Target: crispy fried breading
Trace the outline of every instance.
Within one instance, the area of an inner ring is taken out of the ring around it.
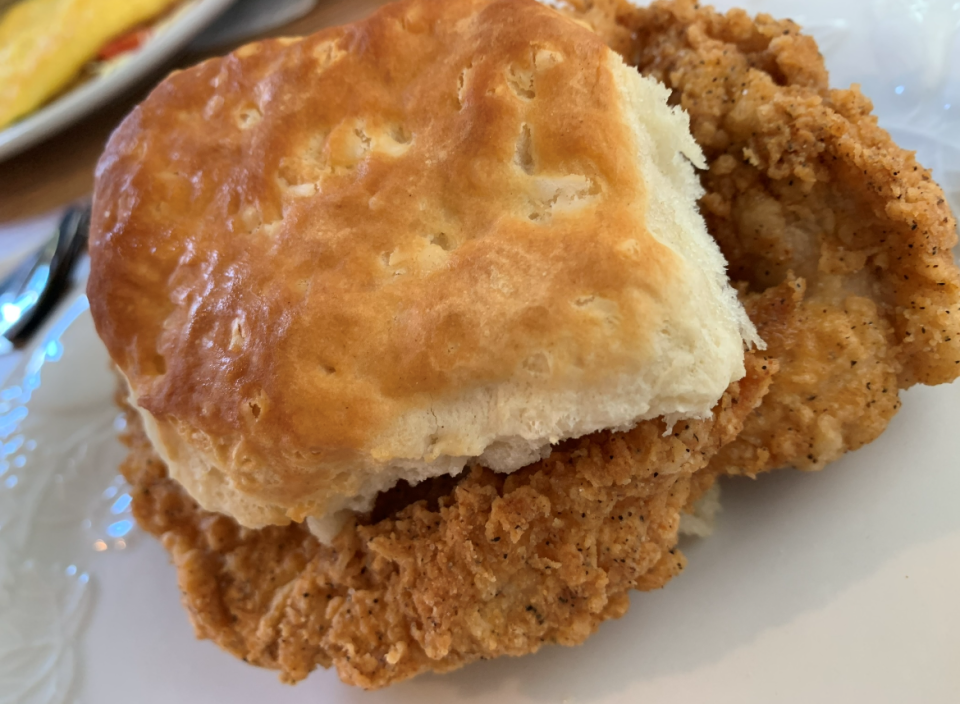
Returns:
[[[934,384],[950,382],[960,374],[960,279],[951,251],[957,240],[955,222],[941,190],[911,153],[899,148],[877,124],[870,101],[857,90],[830,90],[823,61],[812,38],[800,34],[796,24],[762,15],[754,19],[738,9],[724,15],[686,0],[637,9],[616,0],[572,4],[642,72],[666,83],[674,91],[673,100],[690,114],[692,130],[709,163],[701,209],[729,261],[731,278],[745,283],[743,300],[781,369],[765,399],[737,441],[724,449],[711,465],[714,472],[751,474],[783,466],[814,470],[878,437],[899,406],[898,390],[916,383]]]
[[[279,669],[288,682],[304,678],[316,665],[335,666],[343,681],[367,688],[380,687],[427,670],[446,671],[478,659],[535,652],[547,641],[569,645],[582,642],[603,621],[625,613],[630,589],[657,589],[682,569],[685,560],[675,548],[680,511],[688,499],[691,475],[740,432],[743,421],[766,391],[774,364],[750,355],[747,378],[729,388],[710,419],[680,424],[667,436],[662,421],[645,422],[629,432],[595,434],[562,444],[549,458],[506,476],[476,466],[455,483],[399,489],[384,497],[372,518],[346,526],[331,547],[321,546],[303,525],[250,530],[221,515],[203,511],[167,473],[142,431],[138,415],[128,409],[130,456],[121,470],[133,486],[133,511],[140,525],[163,540],[177,568],[184,601],[198,634],[254,664]]]
[[[772,354],[776,355],[781,367],[766,400],[748,420],[738,440],[722,449],[711,465],[708,473],[749,474],[785,466],[817,470],[847,451],[861,446],[878,437],[900,405],[892,330],[888,319],[881,315],[875,302],[864,296],[847,296],[835,303],[815,294],[805,298],[807,289],[803,280],[791,278],[762,292],[745,295],[748,312],[758,324]]]

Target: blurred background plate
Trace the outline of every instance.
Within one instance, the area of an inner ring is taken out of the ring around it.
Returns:
[[[232,4],[235,0],[188,0],[158,27],[158,31],[146,44],[113,70],[83,83],[6,128],[0,131],[0,161],[24,150],[68,126],[118,95],[167,61],[192,39],[201,32]]]

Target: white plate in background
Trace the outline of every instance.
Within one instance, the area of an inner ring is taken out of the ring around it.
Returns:
[[[158,30],[144,46],[129,55],[114,69],[104,75],[93,78],[81,84],[0,131],[0,161],[19,153],[75,122],[95,109],[105,104],[159,67],[218,17],[235,0],[188,0],[175,9],[172,16],[164,20]]]
[[[711,539],[684,543],[689,568],[660,592],[633,595],[631,611],[576,648],[547,647],[534,656],[478,663],[446,676],[427,675],[373,694],[343,686],[332,672],[317,671],[295,688],[278,684],[275,674],[246,665],[206,641],[196,641],[179,599],[175,572],[159,542],[133,528],[123,488],[115,469],[124,452],[114,438],[117,415],[106,355],[95,335],[84,298],[75,296],[0,397],[0,703],[167,704],[171,702],[429,704],[632,704],[636,702],[734,702],[741,704],[836,702],[957,704],[960,696],[960,384],[904,392],[902,409],[879,440],[814,475],[782,470],[758,479],[726,481],[718,529]],[[822,45],[836,86],[859,80],[875,102],[881,121],[905,147],[916,148],[957,202],[960,101],[960,3],[883,1],[813,2],[748,2],[748,8],[783,16],[799,14]]]

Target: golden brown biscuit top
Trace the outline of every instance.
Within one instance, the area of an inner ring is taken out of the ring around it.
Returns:
[[[288,501],[284,487],[317,488],[302,476],[313,463],[342,460],[366,448],[406,410],[508,380],[531,377],[545,387],[635,368],[654,354],[650,337],[667,315],[665,299],[683,280],[681,259],[644,229],[644,188],[609,66],[610,51],[596,35],[532,0],[407,0],[387,7],[362,22],[300,39],[267,40],[170,76],[120,125],[98,165],[91,244],[92,272],[88,289],[97,328],[141,406],[201,444],[209,444],[225,465],[237,456],[272,471],[232,476],[236,486]]]

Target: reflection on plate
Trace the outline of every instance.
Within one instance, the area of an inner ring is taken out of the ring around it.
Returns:
[[[0,622],[0,702],[42,702],[63,700],[73,679],[78,657],[78,633],[91,605],[89,575],[84,567],[88,553],[125,549],[134,524],[129,509],[130,500],[116,467],[124,452],[115,439],[123,421],[111,404],[113,380],[91,325],[76,325],[77,318],[89,309],[83,295],[72,302],[29,355],[14,377],[15,382],[0,391]],[[87,350],[95,359],[75,359],[85,371],[75,378],[67,365],[59,364],[66,344],[72,353]]]
[[[119,416],[113,404],[114,380],[82,297],[73,297],[0,396],[0,704],[81,701],[103,704],[230,700],[233,704],[310,702],[526,704],[623,704],[635,702],[957,702],[960,691],[960,599],[960,514],[955,507],[960,491],[960,384],[905,392],[903,408],[881,439],[814,475],[788,471],[724,484],[724,508],[714,537],[684,544],[690,567],[663,592],[634,595],[631,612],[577,648],[550,647],[531,657],[483,662],[446,676],[428,676],[370,695],[342,686],[331,672],[318,672],[295,688],[280,686],[273,674],[244,665],[208,642],[197,642],[179,602],[175,574],[158,542],[139,535],[116,469],[124,450],[114,438]],[[960,205],[960,74],[939,68],[960,66],[960,7],[952,0],[921,5],[882,0],[840,3],[809,0],[800,18],[821,41],[836,85],[860,81],[876,103],[880,119],[904,146],[914,148]],[[789,16],[793,3],[746,1],[748,9]]]
[[[69,125],[110,100],[158,67],[218,17],[235,0],[188,0],[169,17],[144,46],[118,64],[114,69],[81,84],[17,122],[0,131],[0,160],[13,156]]]

